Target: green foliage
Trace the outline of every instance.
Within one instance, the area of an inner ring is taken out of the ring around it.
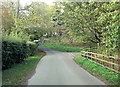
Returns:
[[[120,7],[120,2],[59,2],[55,6],[57,11],[63,9],[64,11],[65,12],[60,12],[58,18],[57,17],[58,21],[59,22],[64,24],[62,26],[66,27],[67,32],[65,33],[69,39],[73,40],[71,41],[76,41],[80,39],[82,41],[80,42],[91,43],[89,42],[95,43],[99,43],[100,46],[104,46],[106,49],[107,54],[111,55],[116,53],[118,48],[118,39],[119,31],[118,33],[119,28],[120,16],[120,12],[119,5]]]
[[[118,85],[119,74],[115,72],[113,72],[113,71],[108,69],[93,62],[86,58],[81,57],[81,55],[77,56],[75,59],[77,62],[79,64],[85,68],[98,75],[107,81],[111,84]]]
[[[28,54],[31,55],[31,56],[35,54],[35,51],[38,45],[38,44],[31,42],[27,42],[28,48]]]
[[[11,14],[13,10],[11,10],[9,10],[11,9],[6,6],[10,6],[11,6],[12,9],[13,9],[13,6],[10,5],[13,5],[10,3],[6,3],[5,5],[5,2],[2,6],[2,11],[1,9],[2,15],[1,14],[2,18],[2,25],[3,31],[9,31],[10,32],[12,28],[12,27],[16,26],[13,24],[15,23],[14,16],[15,15]]]
[[[119,28],[120,17],[120,13],[119,8],[120,3],[116,2],[112,2],[114,3],[105,3],[102,5],[102,9],[104,9],[104,13],[103,11],[102,13],[99,17],[98,20],[97,20],[100,25],[104,27],[101,28],[103,32],[102,33],[102,34],[104,38],[102,42],[103,43],[105,44],[108,54],[112,54],[116,52],[118,47]],[[109,5],[109,9],[108,7]]]
[[[71,47],[58,45],[48,44],[44,44],[40,43],[39,46],[44,47],[52,48],[53,49],[66,52],[81,52],[82,49],[78,47]]]
[[[53,12],[53,8],[50,6],[44,3],[40,2],[32,2],[31,5],[27,6],[25,6],[27,12],[28,10],[29,14],[25,16],[24,15],[26,14],[21,13],[20,20],[21,18],[21,22],[19,23],[20,27],[22,22],[23,26],[24,24],[23,28],[24,26],[24,31],[29,34],[31,35],[31,40],[38,39],[43,36],[43,34],[50,32],[51,32],[53,27],[52,28],[51,16]],[[25,18],[26,21],[25,22],[23,18]]]
[[[54,11],[52,6],[50,6],[42,2],[33,2],[29,5],[24,6],[26,7],[19,6],[18,18],[16,18],[16,7],[18,4],[14,2],[10,1],[3,3],[3,7],[2,12],[3,10],[2,21],[3,19],[2,25],[3,31],[6,32],[6,31],[10,33],[13,31],[17,32],[17,33],[19,32],[20,34],[21,31],[29,35],[31,40],[38,39],[43,36],[44,32],[45,33],[51,32],[53,28],[52,24],[54,23],[52,22],[51,21],[51,17]]]
[[[12,65],[16,64],[14,63],[19,63],[29,56],[29,55],[33,55],[34,52],[37,46],[36,44],[31,43],[27,44],[25,40],[24,40],[20,37],[12,35],[12,34],[8,36],[7,34],[3,34],[2,41],[2,61],[3,65],[2,63],[2,69],[6,69],[12,67]]]
[[[93,48],[85,48],[82,50],[89,52],[95,52],[96,51],[96,47],[91,47]]]

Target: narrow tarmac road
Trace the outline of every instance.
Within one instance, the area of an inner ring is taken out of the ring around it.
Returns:
[[[75,62],[73,59],[73,57],[72,53],[62,52],[56,51],[49,48],[39,47],[38,48],[46,52],[48,54],[42,58],[38,64],[36,68],[36,69],[35,73],[36,72],[28,81],[28,85],[104,85],[106,84],[95,77],[93,76],[83,69],[77,64]],[[77,52],[75,55],[78,54]]]

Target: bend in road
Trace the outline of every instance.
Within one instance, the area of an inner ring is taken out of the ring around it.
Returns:
[[[43,57],[38,64],[36,68],[36,72],[28,81],[28,85],[106,85],[105,83],[101,81],[97,78],[88,73],[87,71],[82,68],[77,64],[73,61],[73,57],[69,53],[56,51],[49,48],[41,47],[37,47],[40,49],[46,52],[46,56]]]

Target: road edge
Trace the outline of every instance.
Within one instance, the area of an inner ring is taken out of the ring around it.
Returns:
[[[106,81],[105,79],[101,78],[101,76],[94,73],[88,69],[77,63],[76,59],[75,61],[75,56],[73,59],[76,63],[77,64],[83,69],[87,71],[87,72],[93,76],[94,76],[98,79],[106,84],[107,86],[111,87],[115,86],[111,84]]]
[[[35,70],[37,66],[37,65],[40,61],[46,54],[46,52],[41,50],[37,50],[40,52],[43,52],[44,54],[37,62],[30,73],[21,81],[22,82],[17,85],[28,85],[28,81],[36,72],[36,70]]]

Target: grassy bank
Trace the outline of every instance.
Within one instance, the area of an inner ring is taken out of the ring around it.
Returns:
[[[45,54],[44,52],[36,51],[36,54],[33,56],[29,57],[19,64],[14,65],[12,68],[5,70],[2,72],[2,77],[3,75],[2,80],[3,81],[2,84],[5,85],[13,85],[21,83],[24,78],[31,72],[37,63]]]
[[[44,47],[51,48],[55,50],[66,52],[81,52],[82,49],[78,47],[71,47],[58,45],[48,44],[40,43],[39,46]]]
[[[86,69],[93,73],[94,73],[99,76],[103,79],[110,83],[110,84],[117,85],[118,85],[118,80],[119,78],[118,73],[114,72],[113,71],[106,68],[95,63],[91,61],[86,58],[81,57],[81,55],[80,55],[75,58],[76,62]]]

